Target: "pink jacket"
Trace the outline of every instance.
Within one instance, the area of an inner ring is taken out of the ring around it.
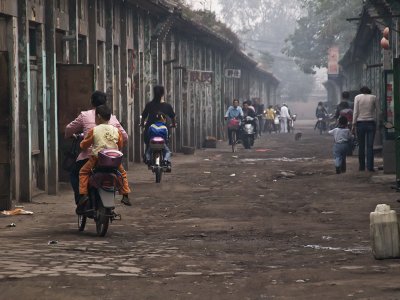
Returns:
[[[69,138],[73,136],[73,134],[83,132],[84,136],[86,137],[90,129],[94,128],[96,126],[95,121],[95,109],[90,110],[81,112],[79,116],[73,121],[66,126],[65,133],[65,138]],[[128,135],[114,115],[112,115],[109,123],[119,129],[122,134],[124,143],[128,140]],[[91,153],[91,147],[85,150],[82,150],[77,159],[77,161],[89,158]]]

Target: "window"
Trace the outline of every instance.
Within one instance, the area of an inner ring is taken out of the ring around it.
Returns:
[[[78,44],[78,63],[86,64],[87,62],[87,50],[86,37],[81,35],[79,35]]]

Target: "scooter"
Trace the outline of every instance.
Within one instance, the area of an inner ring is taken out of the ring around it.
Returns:
[[[165,165],[164,162],[164,149],[166,145],[166,144],[165,140],[161,137],[155,137],[149,140],[149,146],[151,153],[151,157],[150,161],[148,165],[149,167],[155,175],[155,179],[156,183],[160,183],[162,179],[162,173],[171,171],[170,166]]]
[[[242,141],[243,145],[245,149],[250,149],[254,144],[255,137],[254,118],[248,116],[243,119],[243,124],[241,130],[240,138]]]
[[[121,215],[114,212],[115,206],[115,195],[122,185],[122,177],[118,170],[118,167],[122,161],[123,153],[114,149],[106,149],[98,152],[98,161],[96,166],[92,171],[89,181],[89,199],[85,205],[83,213],[78,215],[78,225],[79,231],[84,231],[88,217],[95,220],[97,235],[103,237],[106,235],[110,221],[111,223],[115,220],[121,220]]]

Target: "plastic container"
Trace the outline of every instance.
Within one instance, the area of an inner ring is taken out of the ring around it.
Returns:
[[[117,150],[113,149],[107,149],[100,151],[98,154],[98,160],[97,165],[98,167],[107,168],[118,168],[119,166],[122,162],[123,153]]]
[[[376,259],[396,258],[400,257],[399,236],[399,230],[397,216],[395,211],[391,209],[389,205],[383,204],[377,204],[375,211],[370,213],[370,233],[372,244],[372,251],[375,258]]]

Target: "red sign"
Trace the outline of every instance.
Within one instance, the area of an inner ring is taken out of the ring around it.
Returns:
[[[331,47],[328,51],[328,75],[338,75],[339,73],[339,48],[335,46],[336,47]]]

